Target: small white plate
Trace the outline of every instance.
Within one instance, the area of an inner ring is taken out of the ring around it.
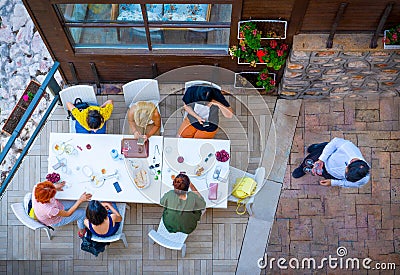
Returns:
[[[61,143],[61,142],[57,142],[53,144],[52,147],[53,151],[57,154],[60,155],[64,153],[64,144]]]
[[[93,175],[93,171],[91,167],[90,169],[90,167],[86,165],[82,167],[82,172],[86,177],[90,177]]]

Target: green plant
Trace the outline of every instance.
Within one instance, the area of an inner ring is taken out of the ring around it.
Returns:
[[[274,79],[270,76],[267,68],[263,69],[258,75],[256,85],[261,86],[265,89],[266,93],[267,92],[274,88],[276,83]]]
[[[397,26],[390,29],[386,32],[386,36],[384,42],[384,43],[392,45],[400,45],[400,25]]]
[[[287,44],[283,43],[279,45],[276,40],[271,40],[266,45],[262,47],[261,42],[261,32],[256,29],[255,23],[251,22],[247,22],[240,27],[239,32],[239,46],[233,46],[228,50],[232,58],[236,57],[250,63],[250,66],[256,67],[256,63],[265,63],[269,68],[273,68],[274,70],[278,70],[282,67],[286,60],[288,48]]]
[[[32,92],[28,91],[27,93],[22,96],[24,97],[22,97],[25,102],[30,101],[34,98],[34,94]]]

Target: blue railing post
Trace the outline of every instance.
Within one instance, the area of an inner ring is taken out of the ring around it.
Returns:
[[[4,181],[1,183],[0,190],[0,198],[2,198],[7,187],[22,162],[23,159],[28,152],[31,146],[47,120],[58,101],[59,97],[59,91],[61,91],[61,88],[58,84],[54,78],[54,74],[55,74],[59,66],[59,62],[55,61],[53,66],[50,70],[38,91],[35,95],[8,141],[0,155],[0,164],[3,162],[7,154],[10,150],[16,139],[19,135],[25,124],[30,117],[41,98],[48,85],[54,95],[54,98],[49,107],[44,114],[38,125],[29,139],[27,143],[13,167],[12,167]]]

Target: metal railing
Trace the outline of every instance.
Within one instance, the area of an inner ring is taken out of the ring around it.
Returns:
[[[26,145],[23,149],[20,155],[11,169],[5,179],[1,184],[0,189],[0,200],[4,194],[6,189],[16,173],[24,158],[29,151],[33,143],[45,124],[48,118],[52,112],[59,100],[59,92],[61,91],[61,87],[58,84],[54,78],[54,74],[55,74],[59,66],[59,62],[55,61],[53,66],[50,70],[42,84],[16,127],[0,155],[0,163],[4,163],[3,162],[23,128],[25,124],[29,119],[34,110],[41,99],[43,94],[48,86],[49,90],[50,89],[54,96],[54,97],[48,108],[29,139]]]

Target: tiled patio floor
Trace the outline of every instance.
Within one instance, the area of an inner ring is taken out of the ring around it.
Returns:
[[[268,248],[268,257],[278,258],[283,257],[289,260],[292,257],[302,258],[307,257],[314,257],[318,260],[329,255],[337,258],[336,249],[340,246],[346,247],[348,252],[347,257],[369,258],[373,260],[372,267],[376,262],[387,263],[396,263],[397,273],[400,269],[400,124],[399,115],[400,101],[398,97],[390,98],[375,98],[339,101],[316,101],[304,100],[296,130],[279,205]],[[307,175],[299,179],[292,179],[290,174],[305,155],[305,148],[310,144],[329,140],[334,137],[343,137],[358,145],[367,161],[372,165],[372,181],[360,189],[348,189],[336,187],[327,188],[318,184],[319,178]],[[326,268],[314,271],[314,274],[350,274],[350,270]],[[274,274],[307,274],[312,272],[305,270],[278,270],[275,261]],[[365,270],[354,270],[352,274],[367,274]],[[381,273],[383,274],[395,274],[394,270]],[[368,272],[368,274],[378,274],[377,270]],[[268,275],[270,269],[266,268]]]
[[[21,201],[25,193],[30,191],[35,183],[44,178],[47,173],[48,137],[50,132],[68,132],[68,125],[65,112],[61,107],[57,107],[50,120],[42,131],[40,136],[24,161],[0,203],[0,274],[38,274],[42,273],[61,274],[80,274],[94,272],[101,274],[189,274],[234,273],[247,223],[248,215],[238,216],[235,211],[236,207],[235,203],[229,203],[228,209],[208,209],[197,229],[187,239],[187,253],[185,258],[181,258],[180,253],[149,244],[147,233],[152,229],[157,228],[163,209],[159,205],[141,204],[131,204],[126,216],[124,230],[130,247],[124,248],[122,241],[113,243],[102,253],[97,258],[80,250],[80,241],[77,237],[77,228],[75,224],[57,228],[50,242],[45,233],[39,231],[35,232],[20,224],[10,209],[10,204]],[[236,113],[236,118],[230,120],[222,119],[220,124],[223,129],[218,134],[217,138],[231,139],[232,165],[253,172],[260,162],[263,138],[268,133],[270,118],[268,112],[274,109],[276,98],[265,97],[267,104],[260,101],[260,96],[242,95],[235,97],[227,96]],[[182,119],[182,113],[175,111],[181,107],[181,95],[170,95],[162,102],[160,108],[165,126],[165,135],[174,137]],[[110,98],[114,99],[115,107],[111,120],[107,124],[107,133],[121,133],[126,110],[122,95],[98,96],[99,104]]]

